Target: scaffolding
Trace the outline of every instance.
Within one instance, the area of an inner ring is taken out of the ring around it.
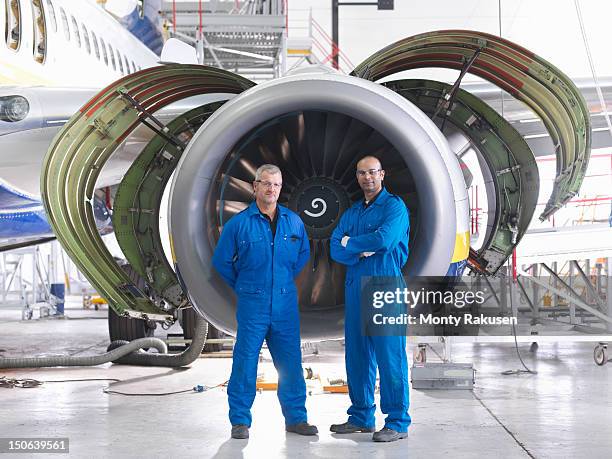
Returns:
[[[287,11],[286,0],[229,0],[187,1],[163,0],[161,13],[164,27],[170,37],[175,37],[195,46],[200,63],[226,69],[256,81],[268,80],[283,75],[286,69],[286,49]]]
[[[1,304],[11,303],[22,308],[22,320],[31,320],[34,315],[34,306],[38,308],[40,317],[46,317],[51,313],[58,314],[57,305],[61,301],[52,293],[53,273],[55,269],[55,263],[57,248],[55,242],[44,249],[51,249],[42,251],[40,246],[35,246],[4,252],[1,257],[0,292]]]

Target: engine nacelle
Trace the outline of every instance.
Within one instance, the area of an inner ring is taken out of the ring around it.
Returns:
[[[302,216],[311,241],[311,260],[297,279],[303,339],[339,337],[343,334],[343,309],[344,269],[329,257],[329,237],[341,213],[353,202],[362,198],[354,173],[356,163],[361,157],[371,154],[378,156],[387,172],[386,185],[390,191],[403,197],[411,212],[411,234],[410,255],[405,275],[445,275],[452,260],[457,233],[467,230],[468,201],[460,166],[443,135],[431,120],[413,104],[385,87],[359,78],[328,74],[306,74],[282,78],[247,90],[220,108],[198,131],[179,162],[171,191],[170,216],[171,237],[177,270],[195,309],[218,328],[233,334],[236,329],[234,295],[211,266],[211,258],[223,224],[252,200],[249,190],[256,168],[265,163],[276,163],[283,172],[284,187],[279,201]]]

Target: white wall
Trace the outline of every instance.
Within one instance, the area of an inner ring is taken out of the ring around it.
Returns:
[[[416,34],[439,29],[471,29],[499,35],[500,26],[498,5],[501,5],[501,36],[527,48],[551,62],[573,78],[587,77],[591,75],[580,29],[574,0],[430,0],[426,1],[404,0],[395,0],[395,11],[378,11],[375,6],[340,6],[340,47],[356,65],[378,50],[397,40]],[[598,76],[612,75],[612,60],[609,53],[609,31],[612,20],[612,2],[605,0],[579,0],[580,5],[590,47]],[[289,37],[303,35],[302,27],[310,7],[314,18],[331,34],[331,0],[289,0]],[[455,75],[446,71],[445,75]]]

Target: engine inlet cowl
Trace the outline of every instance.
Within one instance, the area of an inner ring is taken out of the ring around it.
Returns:
[[[403,197],[411,210],[411,253],[404,273],[412,275],[445,275],[451,260],[455,243],[456,217],[453,203],[467,199],[459,165],[446,140],[434,123],[414,105],[385,87],[358,78],[327,74],[323,75],[300,75],[279,79],[248,90],[221,107],[198,131],[182,156],[171,189],[170,226],[177,269],[195,308],[217,327],[231,333],[236,332],[234,295],[212,268],[211,258],[223,224],[252,201],[249,191],[257,167],[265,163],[277,164],[283,172],[283,188],[279,202],[297,212],[303,220],[311,240],[311,260],[297,280],[303,339],[339,337],[343,334],[343,267],[333,262],[329,255],[329,237],[341,213],[362,195],[355,178],[355,165],[360,158],[371,153],[378,156],[387,172],[389,190]]]

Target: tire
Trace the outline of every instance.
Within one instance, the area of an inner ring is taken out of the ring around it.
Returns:
[[[419,346],[417,350],[415,352],[413,358],[413,362],[416,364],[422,364],[426,363],[426,348],[424,347]]]
[[[208,334],[207,339],[219,339],[224,337],[223,333],[210,324],[209,323]],[[220,343],[210,344],[207,342],[204,348],[204,352],[218,352],[223,350],[223,344]]]
[[[141,338],[154,336],[154,330],[156,327],[156,323],[152,321],[148,321],[119,316],[109,304],[108,311],[108,323],[110,340],[111,342],[119,340],[130,341]],[[130,278],[137,288],[144,292],[147,284],[129,264],[125,264],[120,266]]]
[[[180,322],[183,329],[183,335],[185,339],[193,339],[194,336],[195,324],[197,314],[193,308],[182,309],[182,318]],[[221,332],[209,323],[208,326],[207,339],[217,339],[223,336],[222,332]],[[212,344],[206,343],[203,352],[214,352],[221,351],[223,346],[218,343]]]
[[[595,347],[594,352],[594,360],[597,365],[602,366],[606,364],[608,362],[607,347],[605,344],[600,344]]]
[[[196,312],[191,307],[187,309],[182,309],[180,312],[179,321],[181,326],[183,330],[184,339],[192,340],[193,338],[195,330]]]
[[[108,324],[110,340],[111,342],[119,340],[130,341],[141,338],[148,337],[152,337],[154,334],[154,322],[153,326],[149,326],[145,320],[119,316],[110,306],[108,309]]]

